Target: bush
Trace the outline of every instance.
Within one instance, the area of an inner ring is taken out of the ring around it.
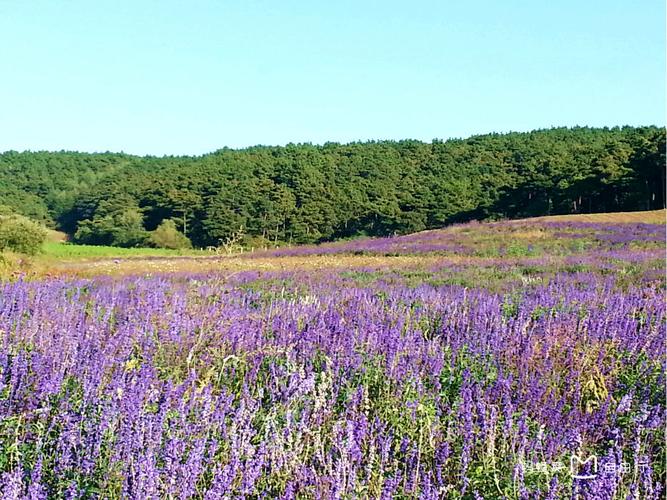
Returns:
[[[143,216],[139,210],[134,208],[129,208],[111,213],[101,217],[96,217],[92,220],[85,220],[80,223],[77,231],[74,236],[74,242],[82,244],[127,247],[141,247],[147,244],[149,233],[143,228]]]
[[[20,253],[33,255],[39,252],[47,236],[47,232],[45,228],[25,217],[18,215],[2,215],[0,218],[0,251],[9,250]]]
[[[156,229],[150,233],[149,239],[152,245],[158,248],[175,249],[187,249],[192,247],[190,240],[182,233],[178,230],[174,221],[170,219],[167,219],[162,221]]]

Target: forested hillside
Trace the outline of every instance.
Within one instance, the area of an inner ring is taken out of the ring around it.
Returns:
[[[216,245],[238,234],[256,245],[285,242],[308,243],[364,235],[383,235],[412,232],[470,219],[511,218],[540,215],[653,209],[665,206],[665,130],[656,127],[624,128],[560,128],[523,133],[495,134],[428,143],[407,140],[343,144],[329,143],[319,146],[304,144],[275,147],[258,146],[241,150],[224,149],[199,157],[140,157],[113,153],[91,154],[67,152],[6,152],[0,156],[0,204],[70,233],[77,242],[134,246],[149,242],[149,230],[177,228],[197,246]]]

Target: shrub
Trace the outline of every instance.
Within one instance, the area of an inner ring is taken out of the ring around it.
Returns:
[[[193,247],[190,240],[182,233],[178,230],[174,221],[170,219],[164,219],[155,230],[150,233],[149,240],[152,245],[158,248],[175,249],[185,249]]]
[[[77,231],[74,236],[74,242],[83,244],[116,246],[123,247],[138,247],[145,246],[149,235],[143,226],[143,216],[139,210],[134,208],[128,208],[100,217],[96,217],[91,220],[85,220],[80,223]]]
[[[25,217],[18,215],[2,215],[0,218],[0,251],[8,250],[31,255],[38,253],[41,249],[42,245],[46,239],[47,233],[45,228]]]

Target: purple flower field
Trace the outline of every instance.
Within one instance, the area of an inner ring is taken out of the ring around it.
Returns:
[[[3,498],[95,498],[470,499],[665,499],[665,226],[642,224],[543,223],[468,224],[404,237],[277,250],[269,256],[333,255],[348,259],[346,267],[274,271],[196,272],[23,280],[0,283],[0,488]],[[388,255],[377,266],[355,265],[355,252]],[[415,256],[400,266],[392,262],[393,254]],[[441,260],[421,260],[425,254],[441,255]]]
[[[434,253],[466,255],[475,255],[479,253],[479,245],[490,240],[502,244],[503,240],[517,233],[524,234],[528,231],[534,237],[536,232],[543,237],[549,235],[554,237],[545,242],[548,247],[558,244],[570,249],[576,249],[577,245],[567,245],[567,239],[586,239],[591,247],[602,248],[623,245],[652,242],[664,243],[665,237],[664,227],[656,224],[620,224],[581,222],[536,222],[517,221],[486,224],[470,223],[454,226],[446,230],[433,230],[408,235],[385,238],[372,238],[332,243],[282,248],[257,255],[285,256],[308,255],[325,255],[349,253],[362,254],[384,254],[389,255]],[[527,248],[526,252],[531,253],[533,249]],[[500,252],[504,251],[501,244]]]

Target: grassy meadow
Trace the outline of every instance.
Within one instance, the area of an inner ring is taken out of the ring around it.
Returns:
[[[78,246],[52,241],[34,258],[5,255],[0,297],[0,486],[5,498],[279,498],[288,499],[399,498],[454,499],[665,498],[665,211],[463,224],[404,236],[272,249],[230,255]]]

